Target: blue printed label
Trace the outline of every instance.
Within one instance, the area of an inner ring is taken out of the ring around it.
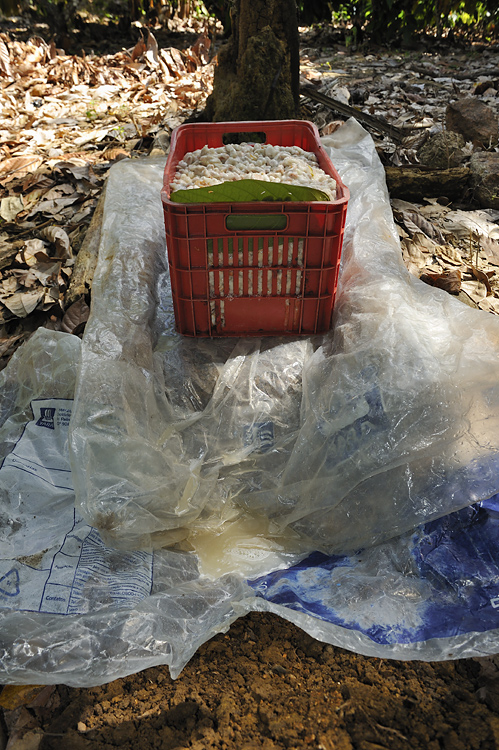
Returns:
[[[251,425],[245,426],[243,429],[243,438],[245,447],[252,446],[254,451],[258,453],[268,453],[274,446],[274,424],[271,420],[264,422],[257,422]]]
[[[55,429],[54,418],[56,411],[56,409],[52,407],[40,407],[40,418],[36,422],[36,426],[39,426],[54,430]]]
[[[356,400],[350,405],[351,413],[356,417],[354,421],[344,426],[328,436],[326,468],[330,469],[339,463],[346,460],[366,445],[374,437],[389,428],[389,421],[386,414],[379,386],[375,386]],[[327,435],[328,421],[323,421],[319,426],[320,431]],[[334,425],[334,414],[331,420]]]

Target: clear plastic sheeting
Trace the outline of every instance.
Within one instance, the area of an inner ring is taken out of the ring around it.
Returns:
[[[175,678],[200,645],[249,611],[270,611],[290,620],[320,640],[365,654],[388,658],[437,660],[493,654],[499,652],[499,556],[498,387],[494,376],[499,346],[499,321],[411,278],[403,267],[379,163],[371,138],[352,120],[327,140],[337,169],[352,190],[334,332],[320,338],[191,340],[175,335],[166,268],[159,192],[163,162],[122,162],[111,170],[91,317],[82,342],[72,335],[40,329],[20,348],[0,377],[0,665],[3,683],[95,686],[157,664],[166,664]]]
[[[496,493],[499,482],[499,384],[497,378],[499,321],[419,282],[405,270],[385,186],[384,173],[370,137],[352,120],[324,142],[351,193],[333,332],[316,339],[189,340],[174,333],[159,193],[164,162],[122,162],[112,169],[107,192],[101,250],[94,283],[92,314],[85,333],[71,436],[71,456],[78,509],[115,547],[156,547],[191,538],[201,529],[216,532],[250,514],[265,535],[278,537],[297,552],[305,548],[340,554],[383,541]]]
[[[4,457],[0,472],[2,532],[0,554],[0,667],[4,684],[65,684],[80,687],[95,686],[158,664],[167,664],[174,678],[201,644],[249,611],[270,611],[290,620],[320,640],[366,654],[389,658],[438,660],[492,654],[498,651],[499,569],[499,496],[429,523],[410,533],[353,555],[327,556],[317,551],[294,563],[290,556],[258,535],[251,546],[238,544],[243,536],[256,532],[251,517],[226,539],[227,546],[240,551],[240,574],[201,575],[199,554],[179,548],[125,551],[107,546],[99,533],[75,509],[67,445],[68,416],[72,409],[72,391],[81,342],[71,335],[41,329],[18,351],[0,378],[4,423],[2,429]],[[248,578],[243,573],[254,571],[255,567],[269,572]],[[224,561],[223,549],[218,543],[217,559]]]
[[[249,587],[241,577],[226,576],[214,581],[200,579],[196,557],[186,552],[169,550],[124,552],[106,546],[97,529],[91,527],[76,511],[67,446],[68,425],[73,405],[74,382],[80,349],[80,340],[72,335],[40,329],[15,355],[0,378],[4,423],[1,429],[4,460],[0,469],[0,535],[0,667],[4,684],[64,684],[91,687],[157,664],[168,664],[175,676],[203,641],[228,627],[238,614],[237,604],[248,595]]]

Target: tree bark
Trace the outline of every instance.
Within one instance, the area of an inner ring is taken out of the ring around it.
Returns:
[[[189,17],[191,12],[190,0],[179,0],[178,7],[178,14],[181,19],[185,19]]]
[[[216,121],[264,120],[296,118],[299,114],[299,41],[296,4],[295,0],[236,0],[232,22],[232,35],[227,44],[220,49],[214,80],[214,91],[208,100],[205,112],[206,119]]]

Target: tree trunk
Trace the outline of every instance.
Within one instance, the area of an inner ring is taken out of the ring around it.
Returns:
[[[181,19],[187,19],[190,15],[191,9],[190,4],[190,0],[179,0],[178,7],[178,14]]]
[[[232,35],[227,43],[220,50],[214,80],[214,91],[208,100],[205,112],[206,119],[217,121],[266,120],[296,118],[299,112],[299,42],[296,4],[295,0],[236,0],[232,20]]]

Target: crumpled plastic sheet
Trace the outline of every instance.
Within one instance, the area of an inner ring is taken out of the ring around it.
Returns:
[[[201,644],[250,610],[271,611],[293,622],[318,639],[365,654],[388,658],[439,660],[498,652],[499,569],[498,386],[495,374],[499,344],[499,321],[415,280],[403,268],[380,163],[371,138],[351,120],[324,142],[351,193],[334,330],[325,336],[306,339],[188,340],[175,334],[165,259],[160,191],[164,161],[121,162],[110,172],[91,316],[82,343],[73,336],[41,329],[18,351],[0,378],[0,665],[4,682],[94,686],[157,664],[167,664],[175,677]]]
[[[497,378],[499,323],[496,317],[476,312],[446,294],[422,284],[405,270],[387,195],[383,169],[369,136],[353,121],[323,141],[351,192],[334,331],[316,340],[241,339],[200,342],[184,339],[174,333],[165,255],[161,205],[157,199],[163,165],[120,163],[111,174],[103,230],[102,251],[94,283],[93,310],[84,338],[71,439],[71,455],[78,504],[82,513],[118,546],[157,546],[189,535],[193,527],[207,527],[228,505],[270,521],[269,533],[296,532],[314,548],[329,553],[348,552],[395,536],[492,494],[498,490],[499,382]]]

